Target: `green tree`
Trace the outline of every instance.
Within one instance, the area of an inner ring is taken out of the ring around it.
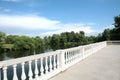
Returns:
[[[67,38],[65,34],[63,33],[61,33],[60,38],[59,47],[62,49],[66,48]]]
[[[5,43],[6,34],[2,32],[0,32],[0,51],[2,51],[3,44]]]
[[[96,42],[98,42],[103,41],[102,36],[102,34],[98,34],[98,36],[96,36]]]
[[[102,39],[105,40],[110,40],[110,29],[105,29],[103,33],[102,34]]]
[[[44,39],[42,39],[38,36],[34,38],[35,44],[35,49],[39,49],[43,51],[41,52],[43,52],[45,48],[45,44],[43,40]]]
[[[6,34],[2,32],[0,32],[0,42],[5,42],[5,40]]]
[[[50,47],[50,41],[51,37],[49,36],[47,37],[46,35],[44,38],[45,49],[49,49]]]
[[[115,16],[114,19],[114,25],[116,28],[120,28],[120,14],[119,16]]]
[[[53,50],[59,49],[60,48],[59,45],[60,39],[59,35],[55,34],[53,34],[53,36],[51,38],[50,43]]]
[[[34,47],[34,42],[30,37],[26,36],[15,36],[14,40],[16,40],[12,43],[14,44],[14,49],[19,50],[30,50],[34,49],[35,45]]]

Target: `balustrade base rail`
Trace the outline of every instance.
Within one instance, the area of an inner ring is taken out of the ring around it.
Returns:
[[[81,46],[76,47],[67,49],[59,50],[52,52],[50,52],[42,54],[30,56],[14,59],[5,61],[1,61],[0,64],[0,70],[1,68],[0,75],[0,80],[46,80],[65,70],[71,66],[77,63],[83,59],[84,59],[91,55],[97,51],[103,48],[107,45],[107,42],[105,41],[103,42],[101,42],[87,45]],[[11,70],[8,69],[11,68]]]

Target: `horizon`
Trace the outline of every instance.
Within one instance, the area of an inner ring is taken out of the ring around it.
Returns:
[[[43,36],[48,36],[54,34],[59,34],[63,32],[69,32],[73,31],[75,32],[84,31],[87,36],[94,35],[96,35],[102,32],[103,32],[104,29],[109,28],[114,28],[114,26],[112,25],[114,22],[114,16],[116,16],[120,14],[120,4],[119,6],[120,1],[118,0],[89,0],[67,0],[63,1],[63,0],[58,1],[54,0],[0,0],[0,31],[5,33],[8,35],[24,35],[32,37],[36,36],[45,37]]]

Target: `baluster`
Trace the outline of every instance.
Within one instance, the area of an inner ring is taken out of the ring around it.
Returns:
[[[77,58],[78,49],[77,48],[74,54],[74,60],[76,60],[75,63],[78,59]]]
[[[75,51],[73,50],[71,53],[71,62],[75,61],[74,60],[74,58],[75,54],[74,56]]]
[[[50,72],[52,71],[52,56],[49,56],[50,60],[49,64]]]
[[[48,61],[46,56],[45,58],[45,69],[46,75],[48,72]]]
[[[17,67],[16,63],[14,66],[13,64],[13,76],[14,74],[13,79],[14,80],[18,80],[16,70],[16,65]]]
[[[69,52],[67,50],[67,65],[69,62]]]
[[[57,66],[57,70],[59,67],[59,55],[57,53],[57,64],[56,62]]]
[[[76,54],[76,51],[77,50],[73,51],[73,57],[72,58],[73,62],[77,59],[75,58]]]
[[[65,58],[64,60],[66,61],[63,63],[67,64],[67,52],[64,53],[65,55],[64,54]],[[60,57],[56,57],[58,58]],[[58,60],[59,60],[60,59],[58,59]]]
[[[1,74],[1,70],[2,72],[1,67],[0,65],[0,80],[1,80],[2,75]]]
[[[35,77],[37,80],[38,77],[38,72],[39,74],[38,69],[37,61],[38,61],[36,58],[35,63]]]
[[[4,79],[2,80],[8,80],[7,77],[7,67],[4,67],[3,70],[3,77]]]
[[[70,51],[70,62],[72,62],[72,60],[73,54],[72,56],[73,51]]]
[[[41,67],[40,72],[41,70],[41,76],[45,75],[44,74],[43,62],[43,58],[41,58]]]
[[[69,51],[69,62],[71,62],[71,51]]]
[[[75,60],[76,50],[75,51],[74,49],[73,54],[72,60],[74,61]]]
[[[27,62],[29,63],[29,73],[28,71],[29,80],[32,80],[32,72],[31,63],[32,61]]]
[[[56,55],[53,55],[53,59],[54,57],[53,61],[54,71],[56,68]]]
[[[71,61],[71,51],[69,51],[69,64]]]
[[[24,65],[25,63],[23,61],[22,66],[22,74],[21,79],[24,80],[26,79],[25,70],[24,69]]]
[[[74,59],[77,59],[77,54],[79,53],[77,48],[76,51]]]

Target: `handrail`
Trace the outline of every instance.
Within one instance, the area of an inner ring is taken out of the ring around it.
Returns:
[[[0,63],[0,67],[9,66],[16,64],[18,64],[24,62],[35,60],[40,58],[41,57],[49,56],[57,54],[56,51],[55,52],[51,52],[47,53],[49,52],[46,53],[38,54],[24,57],[14,59],[2,61]]]
[[[63,71],[69,67],[75,64],[83,59],[84,59],[90,55],[92,55],[92,54],[106,46],[106,41],[103,42],[95,43],[87,45],[81,46],[76,47],[67,49],[58,50],[51,52],[49,52],[41,54],[33,55],[25,57],[19,58],[3,61],[0,62],[0,67],[2,70],[3,76],[3,80],[7,80],[7,68],[10,66],[14,67],[13,68],[13,80],[18,80],[18,78],[16,74],[17,74],[17,65],[20,64],[21,64],[22,71],[21,75],[21,79],[24,80],[28,77],[25,74],[25,64],[27,63],[29,66],[28,78],[31,80],[41,80],[39,79],[44,80],[49,79],[51,77],[61,72],[62,71]],[[32,68],[31,64],[33,60],[35,62],[34,65],[35,71],[33,72],[32,69]],[[33,78],[32,78],[34,73],[35,73],[35,77]],[[40,66],[39,68],[38,64],[39,62]]]

